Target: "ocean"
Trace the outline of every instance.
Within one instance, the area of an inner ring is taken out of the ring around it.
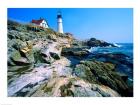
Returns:
[[[129,63],[130,61],[133,65],[133,43],[116,43],[115,45],[119,47],[109,47],[111,46],[105,47],[93,47],[89,49],[90,52],[94,54],[101,53],[105,54],[112,53],[110,54],[115,53],[121,53],[126,55],[129,56]],[[118,72],[123,72],[128,75],[128,77],[129,81],[133,82],[133,69],[129,68],[127,68],[123,66],[124,67],[120,67],[121,69],[122,70]]]
[[[118,47],[109,47],[111,46],[107,47],[92,47],[90,50],[91,53],[105,53],[103,54],[108,53],[121,53],[125,54],[131,58],[133,59],[133,43],[116,43],[115,45]]]

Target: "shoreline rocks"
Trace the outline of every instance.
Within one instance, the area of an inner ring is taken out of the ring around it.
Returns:
[[[71,33],[61,34],[56,32],[51,29],[39,29],[36,31],[30,29],[29,25],[17,23],[16,22],[8,21],[8,96],[13,97],[54,97],[52,96],[59,97],[108,97],[133,96],[133,86],[129,87],[127,83],[128,81],[128,75],[120,73],[115,69],[122,69],[133,68],[133,64],[126,60],[126,55],[101,55],[103,54],[92,55],[87,49],[93,46],[109,46],[116,47],[111,44],[103,41],[93,38],[85,42],[74,39]],[[124,65],[117,66],[122,63]],[[100,60],[104,58],[104,61]]]
[[[34,97],[38,97],[42,96],[42,97],[46,96],[53,97],[117,97],[121,96],[119,94],[108,87],[101,85],[95,84],[91,84],[80,79],[81,78],[71,77],[61,77],[59,78],[55,78],[51,79],[48,83],[41,86],[40,87],[34,94],[31,95]]]
[[[87,46],[94,47],[99,47],[97,46],[103,47],[107,47],[108,46],[112,47],[116,47],[114,44],[108,43],[104,41],[100,40],[97,40],[96,38],[92,38],[87,41]]]
[[[76,67],[74,71],[75,75],[81,78],[85,79],[90,82],[92,83],[96,83],[105,85],[110,87],[115,90],[123,96],[128,96],[126,95],[131,94],[127,85],[126,80],[125,82],[123,76],[121,76],[117,73],[115,69],[115,65],[114,65],[110,63],[106,63],[95,61],[91,61],[85,60],[87,61],[81,61],[80,64],[76,65]]]

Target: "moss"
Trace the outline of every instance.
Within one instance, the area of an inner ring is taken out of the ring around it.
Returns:
[[[76,78],[71,78],[68,80],[72,82],[71,83],[77,80]]]
[[[63,97],[70,96],[74,96],[74,92],[73,94],[72,90],[70,90],[71,86],[72,86],[72,82],[70,82],[66,85],[64,85],[60,87],[61,93],[62,98]]]
[[[77,51],[73,53],[75,56],[83,57],[88,55],[89,53],[86,51]]]
[[[68,88],[71,88],[72,84],[71,80],[67,85]]]
[[[20,75],[24,74],[28,72],[31,72],[32,70],[32,65],[26,65],[28,66],[23,66],[14,71],[16,76],[18,74],[19,75],[20,73]]]
[[[105,69],[110,70],[114,70],[115,69],[115,65],[111,63],[105,63]]]
[[[47,87],[47,83],[42,89],[45,93],[48,92],[52,92],[53,87]]]
[[[90,68],[91,69],[95,67],[96,66],[94,62],[90,61],[81,61],[80,63]]]
[[[19,51],[15,50],[11,55],[11,59],[15,61],[18,61],[21,57],[21,56]]]
[[[89,67],[93,74],[94,72],[94,75],[99,75],[97,74],[101,75],[108,74],[106,72],[114,71],[115,69],[113,68],[115,68],[114,64],[108,63],[99,62],[95,61],[94,62],[92,61],[83,61],[79,63],[86,65],[85,66]]]
[[[60,33],[57,33],[57,36],[62,37],[62,38],[65,37],[64,34]]]
[[[46,87],[44,91],[45,92],[51,92],[52,91],[52,87]]]
[[[45,32],[49,34],[53,34],[56,35],[56,33],[53,29],[49,28],[48,28],[44,30],[46,31]]]
[[[39,49],[38,51],[34,51],[34,55],[35,63],[46,63],[46,62],[42,57]]]
[[[74,70],[76,75],[79,77],[84,79],[92,83],[96,81],[94,80],[96,80],[94,75],[91,71],[89,67],[82,64],[80,64],[76,66],[75,70]]]
[[[119,93],[124,96],[126,92],[127,94],[128,90],[128,86],[127,85],[121,77],[122,76],[118,75],[115,69],[115,65],[111,63],[107,63],[96,61],[86,60],[88,61],[81,61],[80,64],[82,66],[78,67],[77,65],[77,70],[81,72],[84,72],[84,77],[81,76],[81,78],[83,78],[91,82],[92,81],[94,80],[96,83],[101,84],[108,86],[113,89],[117,91]],[[88,67],[89,69],[86,68]]]

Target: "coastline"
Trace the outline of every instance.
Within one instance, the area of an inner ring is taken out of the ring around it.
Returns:
[[[133,80],[131,84],[129,80],[128,70],[133,73],[133,62],[129,62],[129,56],[122,53],[100,53],[92,54],[89,50],[90,47],[98,47],[96,46],[105,47],[110,46],[110,48],[117,47],[113,44],[98,40],[99,39],[92,38],[87,41],[80,41],[74,38],[72,34],[68,33],[60,34],[56,32],[51,29],[38,29],[38,33],[30,29],[28,25],[23,25],[19,23],[15,23],[11,21],[8,21],[8,96],[11,97],[55,97],[53,96],[61,97],[65,97],[69,96],[74,97],[114,97],[112,96],[119,97],[121,96],[126,97],[133,97]],[[121,70],[123,72],[117,72]]]

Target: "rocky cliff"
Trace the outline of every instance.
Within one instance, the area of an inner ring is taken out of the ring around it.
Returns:
[[[65,97],[69,96],[76,97],[108,97],[132,96],[131,91],[126,81],[127,76],[122,76],[116,72],[115,64],[97,61],[91,57],[89,57],[90,53],[85,49],[81,45],[75,44],[75,40],[73,36],[69,33],[63,34],[58,33],[51,29],[46,29],[28,24],[22,24],[9,20],[8,23],[8,64],[8,96],[31,97],[50,97],[55,96],[60,97]],[[90,42],[86,42],[86,48],[92,45],[95,46],[95,44],[90,44],[94,41]],[[110,45],[102,41],[101,45],[105,46]]]

